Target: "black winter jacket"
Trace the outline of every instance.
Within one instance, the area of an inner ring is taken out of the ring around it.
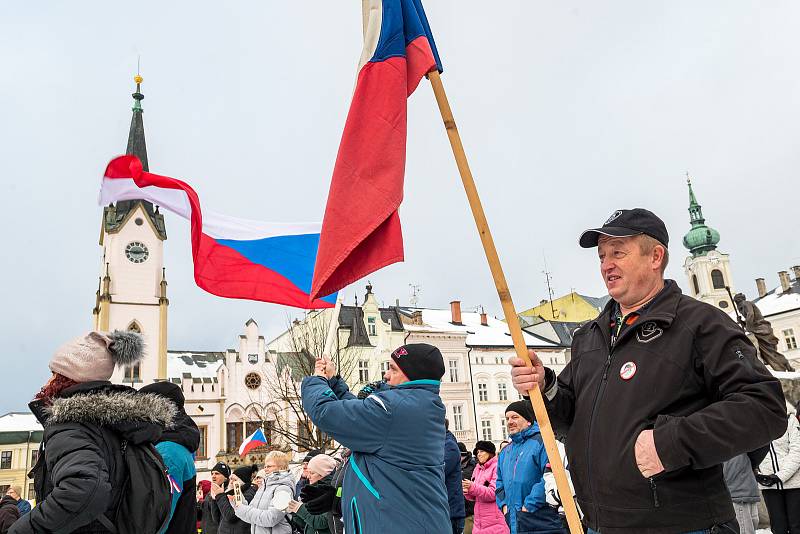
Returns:
[[[14,523],[17,521],[20,516],[19,510],[17,506],[17,501],[8,495],[4,495],[0,501],[0,534],[6,534]]]
[[[129,387],[103,382],[88,382],[68,388],[48,407],[41,401],[34,401],[28,406],[45,428],[38,461],[32,472],[39,503],[13,526],[10,532],[14,534],[29,534],[45,532],[71,533],[108,532],[95,519],[104,513],[113,521],[113,512],[120,500],[125,476],[121,444],[123,440],[133,443],[155,443],[160,437],[165,426],[171,424],[175,409],[168,400],[153,394],[141,394]]]
[[[250,534],[251,531],[250,524],[237,517],[228,497],[233,493],[220,493],[213,501],[210,505],[212,516],[218,524],[217,534]]]
[[[644,311],[638,321],[623,331],[612,349],[610,335],[612,300],[597,319],[581,327],[574,335],[571,360],[555,381],[551,370],[544,390],[548,409],[556,433],[567,433],[566,449],[577,498],[588,526],[603,533],[669,534],[706,528],[735,518],[723,477],[722,463],[733,456],[756,449],[782,434],[786,428],[786,409],[781,386],[756,357],[756,351],[743,332],[724,312],[682,294],[675,281],[668,280],[664,289]],[[654,429],[655,446],[666,471],[648,479],[641,475],[635,462],[634,443],[644,429]]]

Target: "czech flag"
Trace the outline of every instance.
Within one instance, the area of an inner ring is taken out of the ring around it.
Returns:
[[[239,449],[239,454],[243,457],[251,450],[258,447],[267,445],[267,440],[261,428],[258,428],[256,431],[244,440]]]
[[[420,0],[362,0],[363,12],[364,44],[357,81],[335,165],[324,218],[311,293],[313,297],[330,294],[382,267],[403,260],[403,245],[400,221],[397,211],[402,200],[406,150],[407,98],[416,88],[423,76],[434,69],[443,71],[429,25]]]
[[[99,204],[104,205],[123,200],[146,200],[190,221],[194,274],[197,285],[208,292],[222,297],[255,300],[309,309],[334,307],[336,294],[313,299],[309,296],[320,235],[320,223],[287,224],[252,221],[202,211],[199,199],[195,191],[183,181],[143,171],[141,161],[132,154],[115,158],[107,166],[100,190]]]

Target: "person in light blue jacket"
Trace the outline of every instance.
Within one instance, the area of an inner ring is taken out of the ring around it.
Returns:
[[[522,400],[509,404],[505,414],[511,442],[500,454],[497,465],[496,500],[498,506],[504,515],[509,526],[511,534],[564,534],[558,512],[547,504],[545,496],[544,472],[548,462],[546,451],[529,401]]]
[[[318,360],[315,376],[304,378],[301,392],[304,410],[318,428],[352,451],[343,483],[341,501],[345,530],[349,534],[369,534],[448,533],[452,530],[444,478],[445,409],[439,394],[440,381],[445,372],[441,351],[429,344],[407,344],[393,351],[385,377],[388,388],[382,388],[363,399],[356,398],[340,378],[332,378],[335,371],[329,360]]]

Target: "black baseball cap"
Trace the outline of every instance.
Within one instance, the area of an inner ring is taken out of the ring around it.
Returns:
[[[600,235],[615,237],[627,237],[644,234],[654,238],[666,247],[668,246],[669,236],[664,222],[657,216],[648,210],[640,208],[617,210],[605,221],[602,227],[584,231],[581,235],[579,241],[580,246],[584,248],[597,247]]]

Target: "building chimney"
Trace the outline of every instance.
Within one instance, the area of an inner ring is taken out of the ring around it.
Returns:
[[[488,326],[488,318],[486,312],[482,309],[480,316],[481,324],[483,326]]]
[[[795,277],[795,279],[799,284],[800,282],[800,266],[797,265],[792,267],[793,272]]]
[[[450,303],[451,307],[451,322],[456,325],[462,325],[461,309],[460,302],[456,300]]]
[[[766,286],[764,278],[758,278],[755,280],[759,297],[762,298],[767,295],[767,291]]]
[[[411,320],[411,324],[419,326],[423,325],[422,315],[422,311],[418,310],[416,310],[412,312]]]
[[[790,291],[791,287],[789,273],[786,271],[780,271],[778,274],[780,280],[782,291],[783,293],[787,293]]]

